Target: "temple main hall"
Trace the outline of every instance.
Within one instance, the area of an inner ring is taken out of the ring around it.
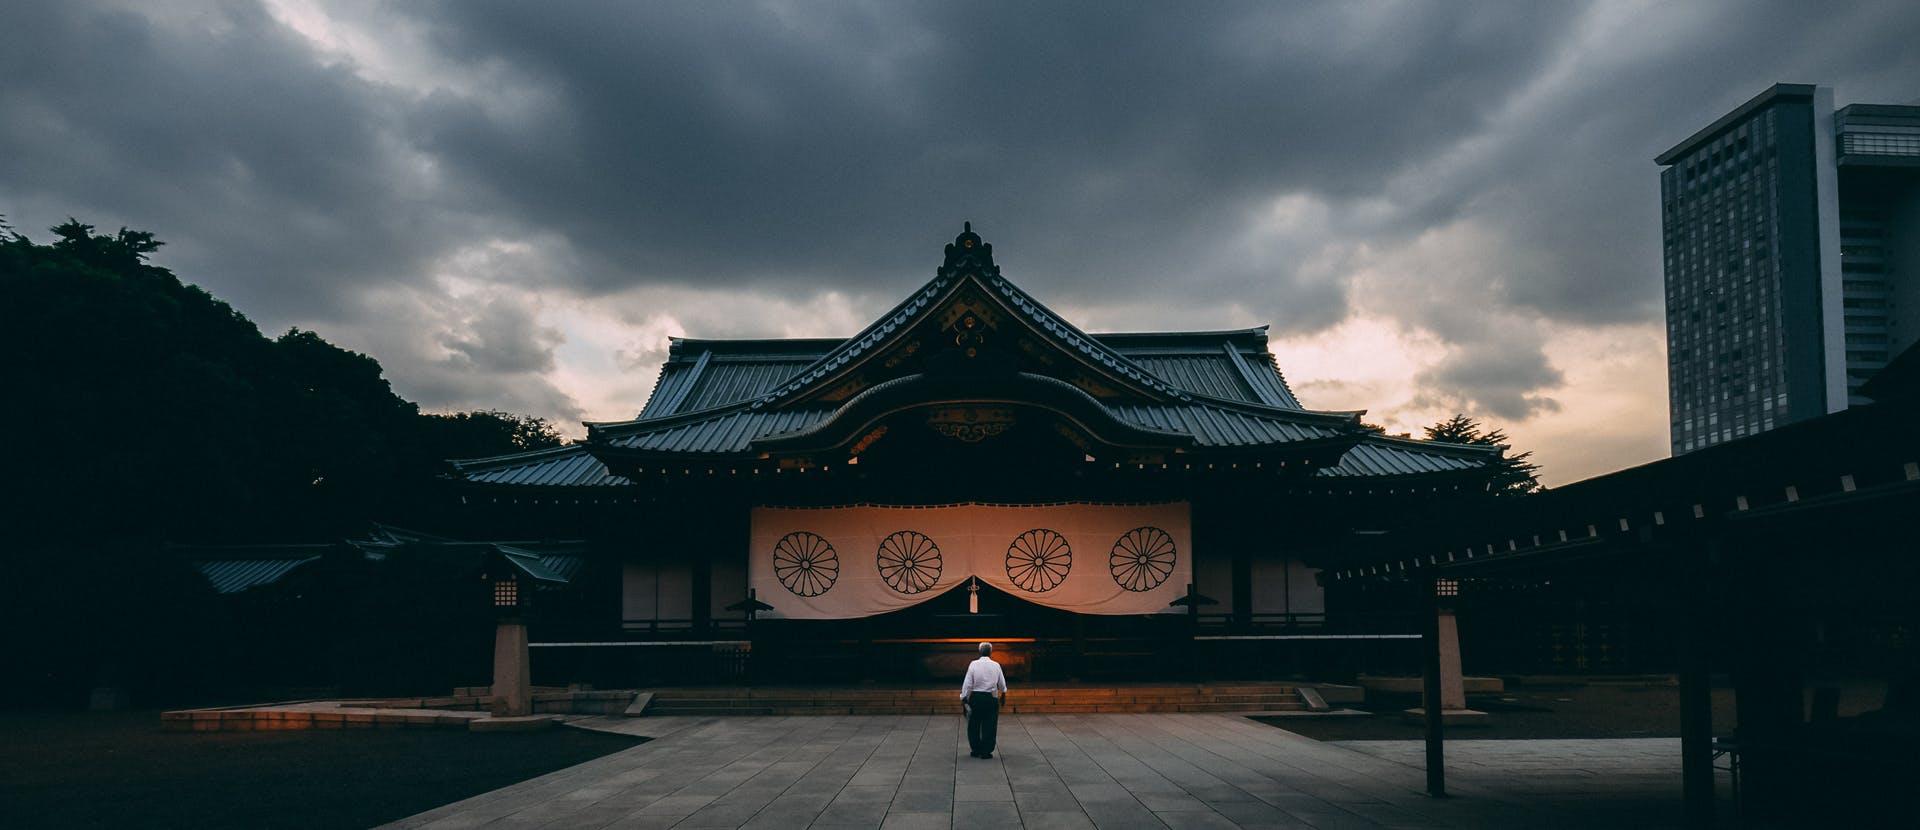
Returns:
[[[806,660],[809,678],[924,679],[954,675],[979,640],[995,640],[1012,676],[1037,679],[1167,677],[1204,658],[1215,675],[1280,677],[1311,670],[1354,649],[1324,632],[1419,629],[1382,620],[1378,601],[1346,608],[1320,577],[1398,517],[1484,496],[1499,449],[1391,437],[1363,423],[1362,412],[1311,410],[1297,398],[1268,348],[1266,329],[1088,334],[1003,275],[990,246],[969,227],[949,244],[934,275],[865,329],[847,339],[675,339],[646,407],[632,420],[589,424],[586,440],[559,448],[454,463],[461,537],[531,540],[501,549],[536,598],[529,616],[539,682],[778,678],[793,661]]]

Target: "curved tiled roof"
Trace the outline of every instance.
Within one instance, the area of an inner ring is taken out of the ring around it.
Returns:
[[[483,484],[518,486],[570,486],[574,487],[623,486],[629,483],[627,479],[610,473],[602,462],[589,453],[585,444],[572,445],[499,457],[452,462],[457,474],[466,481]]]
[[[230,594],[277,582],[288,574],[302,566],[322,558],[319,554],[302,555],[296,554],[282,558],[232,559],[195,561],[194,565],[218,594]]]
[[[1328,423],[1316,423],[1220,406],[1201,401],[1172,405],[1148,404],[1119,404],[1106,407],[1122,419],[1143,428],[1192,435],[1197,446],[1210,447],[1258,446],[1330,438],[1350,433],[1351,429]]]
[[[646,452],[720,454],[746,452],[756,439],[803,430],[826,420],[834,414],[836,408],[815,408],[794,410],[764,411],[737,405],[731,409],[660,422],[636,421],[615,425],[594,425],[596,439],[611,447]]]
[[[1155,396],[1186,400],[1189,393],[1158,377],[1071,324],[1002,277],[992,258],[992,246],[982,242],[969,228],[947,248],[947,260],[937,271],[935,277],[859,334],[834,348],[789,380],[753,401],[753,408],[769,408],[780,401],[805,392],[862,359],[894,335],[918,322],[935,308],[938,301],[968,281],[987,287],[988,291],[1025,318],[1032,328],[1123,382]]]
[[[1178,446],[1233,449],[1358,436],[1362,443],[1337,465],[1318,471],[1325,476],[1392,476],[1465,469],[1485,465],[1485,451],[1359,434],[1357,413],[1312,412],[1303,408],[1274,363],[1264,327],[1231,331],[1088,335],[1002,277],[988,245],[969,229],[947,247],[947,260],[930,280],[856,336],[843,340],[675,340],[652,396],[638,419],[589,425],[589,445],[613,452],[708,456],[750,453],[761,440],[801,434],[827,424],[847,403],[812,402],[805,398],[932,314],[968,282],[1056,348],[1093,367],[1122,392],[1121,400],[1088,398],[1085,402],[1126,427],[1165,435]],[[583,446],[457,463],[459,475],[474,483],[509,485],[620,486],[629,482],[613,474]],[[878,383],[853,400],[893,382]]]
[[[1106,346],[1098,339],[1079,330],[999,275],[996,267],[986,281],[1008,303],[1025,314],[1040,329],[1093,362],[1126,379],[1179,400],[1190,398],[1184,391],[1151,373],[1138,364]]]
[[[1500,452],[1498,448],[1419,441],[1377,435],[1368,437],[1345,454],[1339,464],[1318,470],[1315,474],[1325,477],[1372,477],[1414,475],[1469,470],[1483,467]]]
[[[1194,398],[1179,402],[1116,403],[1100,401],[1071,385],[1053,378],[1022,374],[1028,380],[1053,384],[1085,399],[1086,406],[1097,407],[1125,425],[1174,438],[1189,439],[1197,447],[1250,447],[1330,438],[1351,434],[1356,427],[1352,414],[1309,412]],[[747,403],[725,408],[670,417],[591,425],[589,443],[625,450],[669,454],[724,454],[748,452],[758,440],[813,430],[832,420],[845,405],[784,409],[759,409]],[[904,376],[863,391],[856,400],[922,376]]]
[[[676,339],[673,353],[663,365],[660,378],[638,420],[647,420],[724,407],[769,395],[845,341],[839,339],[795,341],[767,340],[704,341]],[[1199,396],[1303,410],[1266,348],[1263,329],[1242,331],[1088,334],[1172,386]]]
[[[819,358],[796,375],[760,396],[752,405],[758,407],[770,404],[782,397],[798,392],[841,368],[916,320],[951,286],[958,276],[943,269],[936,277],[859,334]]]

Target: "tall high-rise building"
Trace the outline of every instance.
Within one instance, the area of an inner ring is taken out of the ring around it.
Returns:
[[[1903,347],[1920,339],[1920,106],[1854,104],[1835,112],[1829,88],[1779,83],[1660,155],[1669,368],[1671,450],[1677,455],[1861,402],[1857,388]]]

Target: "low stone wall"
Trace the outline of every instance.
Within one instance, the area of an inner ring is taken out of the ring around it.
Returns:
[[[569,690],[550,687],[536,687],[533,697],[534,712],[540,714],[622,714],[637,694],[634,690]],[[373,701],[343,701],[340,705],[345,707],[474,711],[489,711],[492,700],[489,687],[462,687],[456,689],[454,695],[442,697],[398,698]]]
[[[319,729],[469,728],[479,721],[540,719],[492,719],[491,700],[486,687],[466,687],[449,696],[368,700],[299,701],[261,705],[171,711],[161,714],[162,730],[178,732],[302,730]],[[571,690],[548,688],[534,694],[534,713],[539,716],[568,715],[623,715],[637,693],[632,690]]]
[[[308,730],[434,728],[468,728],[471,722],[486,716],[484,712],[466,712],[333,707],[325,708],[308,704],[283,707],[262,707],[169,711],[161,714],[162,730],[178,732]]]
[[[615,715],[623,714],[637,695],[634,690],[605,690],[598,691],[536,692],[533,697],[534,709],[536,713]]]
[[[355,708],[416,709],[452,710],[457,711],[487,711],[490,706],[491,698],[483,693],[479,695],[458,694],[444,697],[398,698],[359,701],[351,700],[338,701],[339,706]]]

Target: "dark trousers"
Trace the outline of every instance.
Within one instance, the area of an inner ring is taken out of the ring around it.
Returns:
[[[970,712],[968,719],[968,741],[974,755],[990,755],[995,749],[997,737],[997,721],[1000,702],[992,693],[975,691],[971,693],[967,701]]]

